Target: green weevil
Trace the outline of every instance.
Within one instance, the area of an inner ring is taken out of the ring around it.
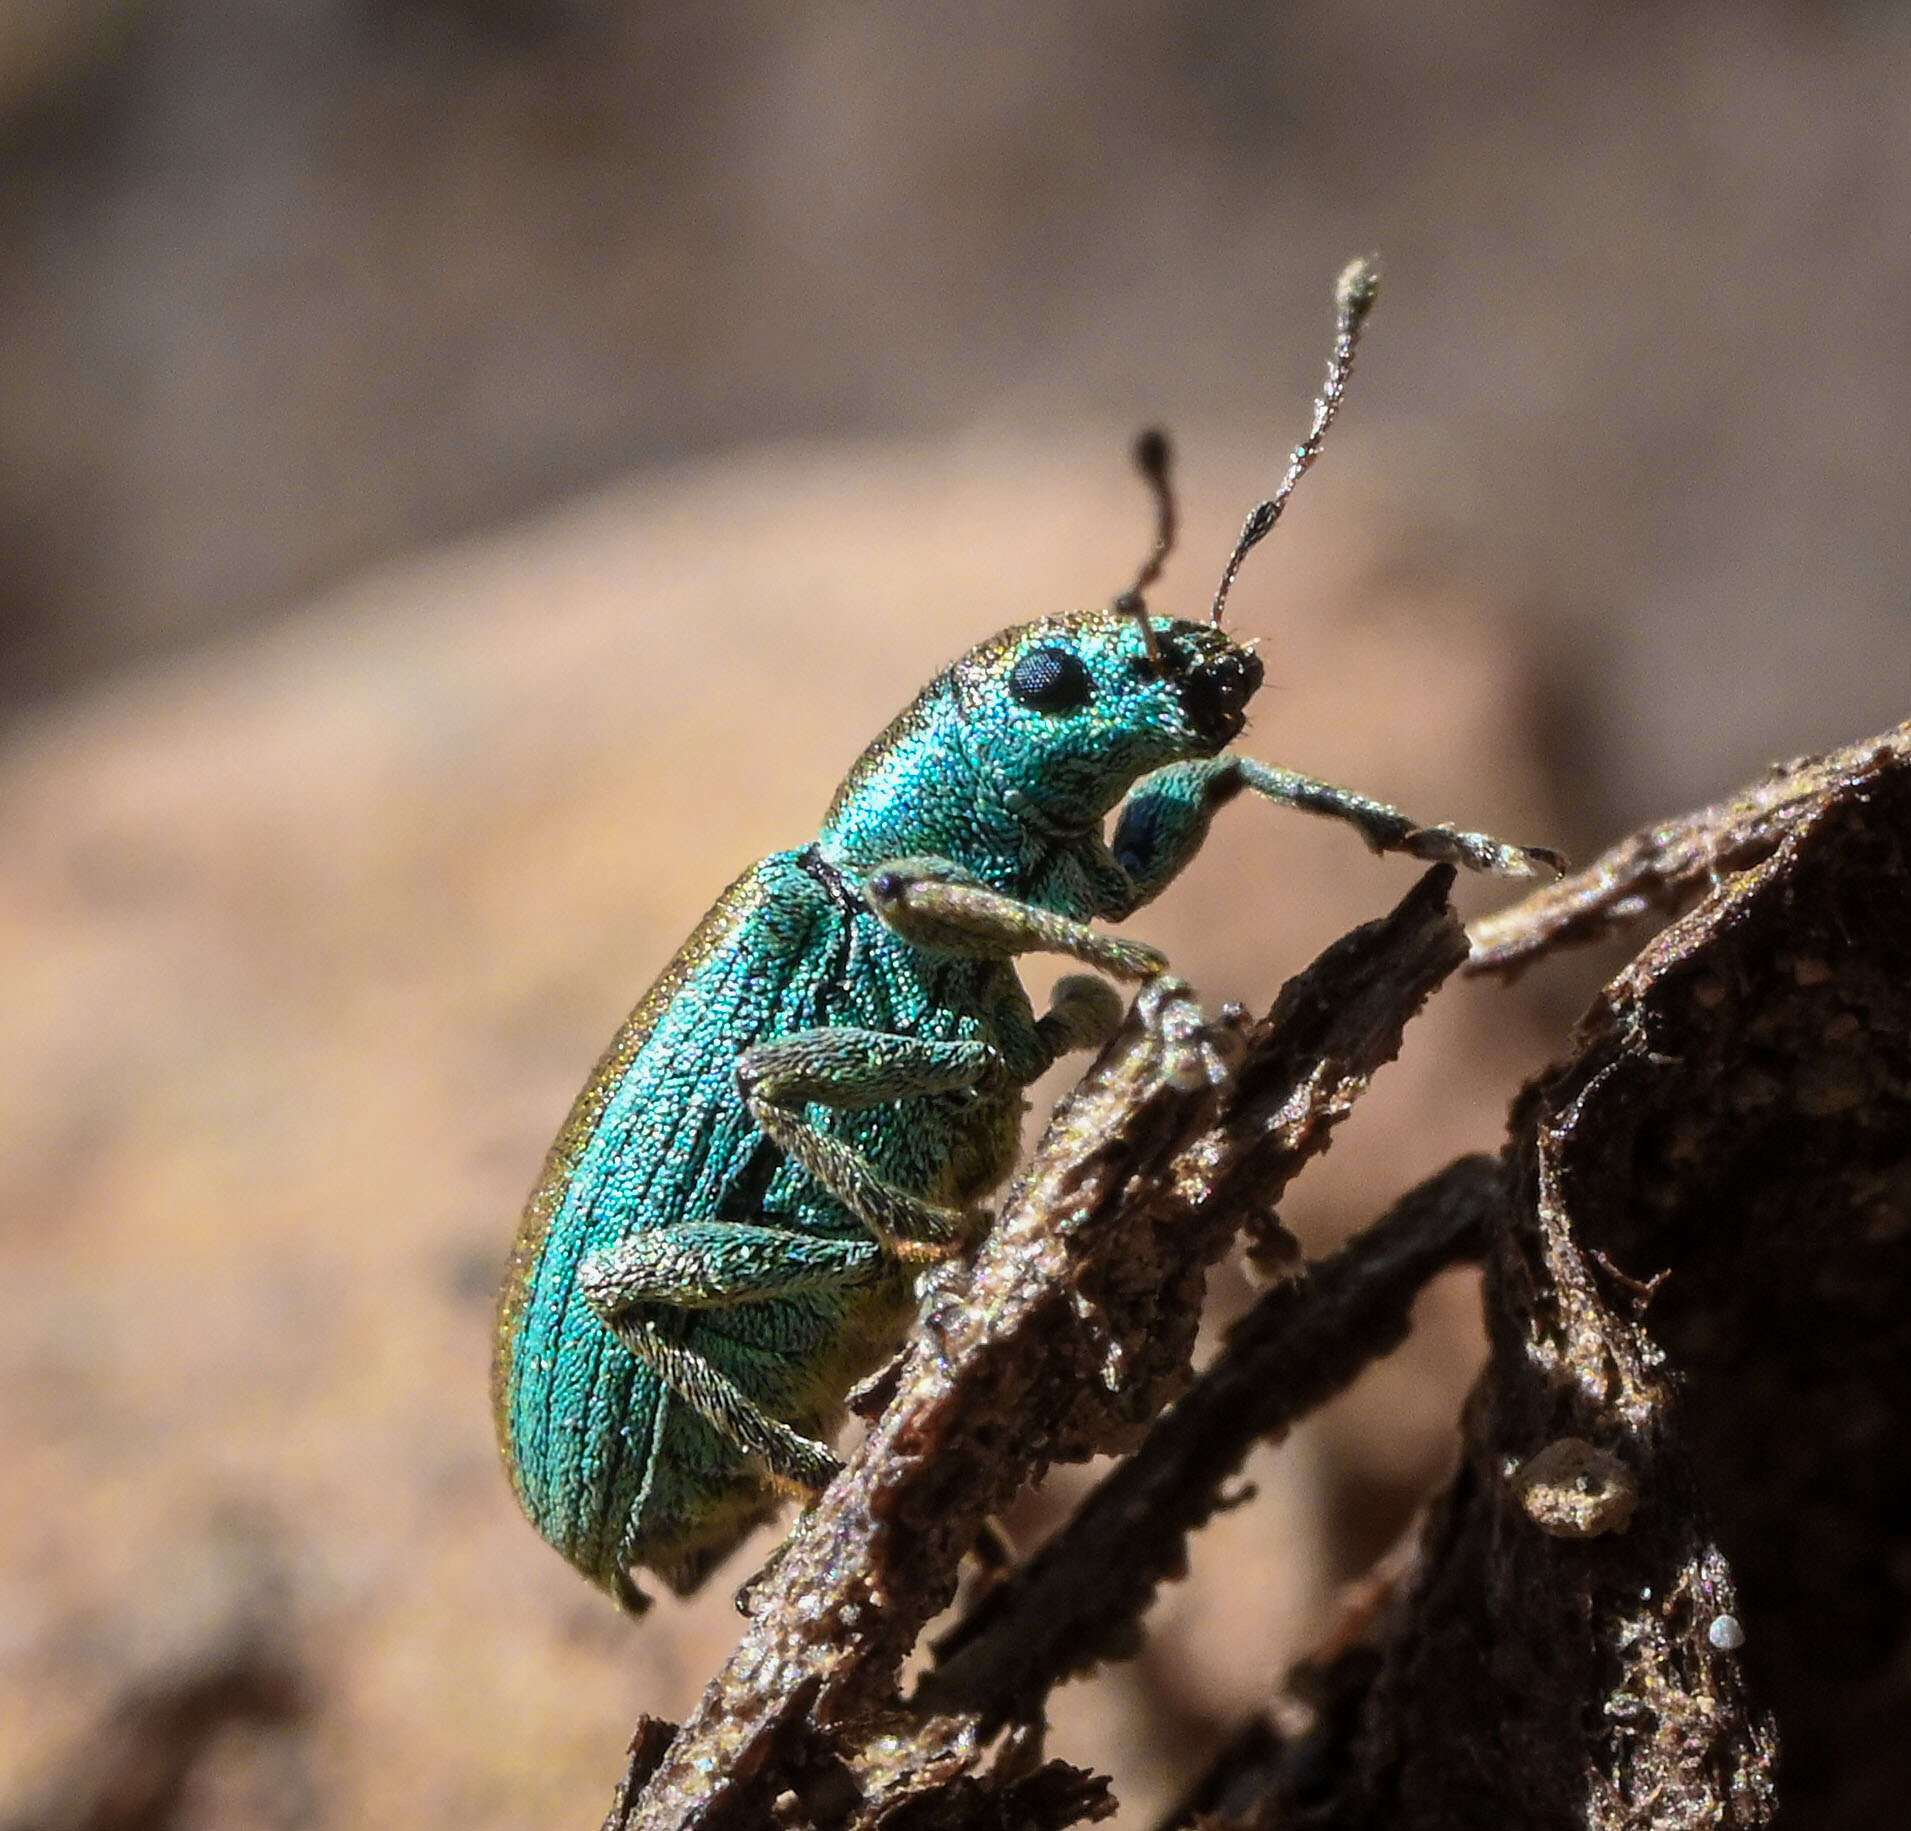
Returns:
[[[576,1101],[530,1199],[499,1303],[493,1385],[498,1440],[523,1510],[553,1547],[634,1613],[648,1605],[631,1572],[641,1566],[684,1594],[790,1495],[816,1496],[840,1467],[828,1446],[852,1383],[893,1351],[911,1316],[917,1268],[965,1250],[986,1222],[977,1205],[1013,1165],[1027,1086],[1065,1052],[1100,1047],[1119,1025],[1122,1003],[1104,978],[1067,976],[1039,1018],[1011,963],[1018,953],[1052,951],[1129,982],[1163,970],[1157,951],[1088,926],[1126,918],[1170,884],[1204,842],[1214,810],[1244,790],[1350,823],[1373,848],[1515,874],[1557,863],[1551,853],[1412,819],[1375,801],[1230,753],[1264,669],[1220,624],[1226,596],[1246,552],[1270,530],[1334,416],[1377,281],[1360,261],[1342,274],[1329,378],[1278,493],[1250,514],[1204,623],[1151,615],[1143,601],[1173,542],[1166,440],[1144,434],[1136,457],[1156,496],[1157,537],[1133,587],[1107,608],[1052,617],[994,635],[939,674],[858,758],[810,844],[761,859],[730,886],[634,1010]]]

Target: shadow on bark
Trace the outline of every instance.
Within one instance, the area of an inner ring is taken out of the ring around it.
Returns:
[[[1174,1820],[1206,1827],[1745,1826],[1889,1823],[1910,1784],[1910,1461],[1899,1450],[1911,1379],[1911,726],[1845,752],[1793,765],[1732,801],[1651,830],[1476,932],[1471,970],[1503,970],[1638,917],[1691,905],[1604,990],[1559,1064],[1519,1096],[1503,1157],[1460,1159],[1340,1251],[1265,1294],[1198,1380],[1188,1366],[1206,1268],[1244,1231],[1264,1262],[1291,1252],[1273,1207],[1466,948],[1437,868],[1391,914],[1330,948],[1258,1023],[1206,1020],[1175,981],[1157,981],[1053,1125],[972,1267],[943,1272],[863,1448],[754,1589],[745,1639],[683,1730],[643,1722],[608,1826],[1059,1827],[1112,1813],[1106,1782],[1043,1754],[1039,1722],[1056,1682],[1135,1646],[1140,1616],[1256,1441],[1278,1436],[1402,1338],[1414,1294],[1443,1265],[1484,1255],[1491,1358],[1464,1416],[1464,1462],[1413,1551],[1374,1574],[1318,1655],[1289,1679],[1288,1739],[1267,1721],[1245,1724]],[[898,1675],[991,1511],[1054,1460],[1125,1455],[1050,1545],[971,1607],[907,1699]]]

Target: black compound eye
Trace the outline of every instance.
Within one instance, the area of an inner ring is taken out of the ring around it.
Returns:
[[[1093,687],[1087,667],[1073,651],[1059,646],[1043,646],[1029,650],[1017,662],[1008,679],[1009,689],[1021,703],[1039,711],[1054,712],[1070,710],[1088,701]]]

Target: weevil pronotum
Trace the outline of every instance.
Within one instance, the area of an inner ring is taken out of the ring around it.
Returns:
[[[645,1606],[635,1567],[686,1593],[789,1494],[814,1496],[839,1468],[829,1447],[850,1383],[891,1352],[910,1318],[916,1268],[963,1251],[986,1223],[976,1205],[1012,1166],[1027,1086],[1065,1052],[1098,1048],[1119,1024],[1122,1003],[1104,978],[1067,976],[1038,1018],[1011,962],[1022,952],[1055,952],[1127,982],[1164,969],[1156,950],[1088,926],[1127,917],[1169,885],[1204,842],[1214,810],[1243,791],[1347,822],[1375,849],[1520,875],[1558,862],[1552,853],[1411,819],[1387,805],[1229,752],[1264,669],[1221,625],[1227,597],[1243,558],[1271,529],[1335,415],[1378,281],[1372,265],[1357,261],[1340,277],[1334,350],[1312,425],[1274,496],[1250,513],[1204,623],[1152,615],[1143,601],[1172,547],[1175,517],[1166,439],[1144,434],[1135,454],[1156,500],[1157,538],[1133,585],[1107,608],[1052,617],[993,635],[936,676],[852,766],[812,843],[756,862],[722,896],[635,1009],[576,1101],[529,1202],[500,1300],[494,1371],[495,1423],[522,1507],[549,1543],[634,1612]]]

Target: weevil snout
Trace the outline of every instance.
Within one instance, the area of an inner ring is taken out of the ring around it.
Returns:
[[[1233,741],[1244,727],[1246,706],[1264,680],[1264,667],[1259,657],[1209,628],[1200,628],[1197,639],[1174,644],[1167,664],[1171,674],[1179,673],[1178,686],[1187,717],[1203,741],[1218,751]]]

